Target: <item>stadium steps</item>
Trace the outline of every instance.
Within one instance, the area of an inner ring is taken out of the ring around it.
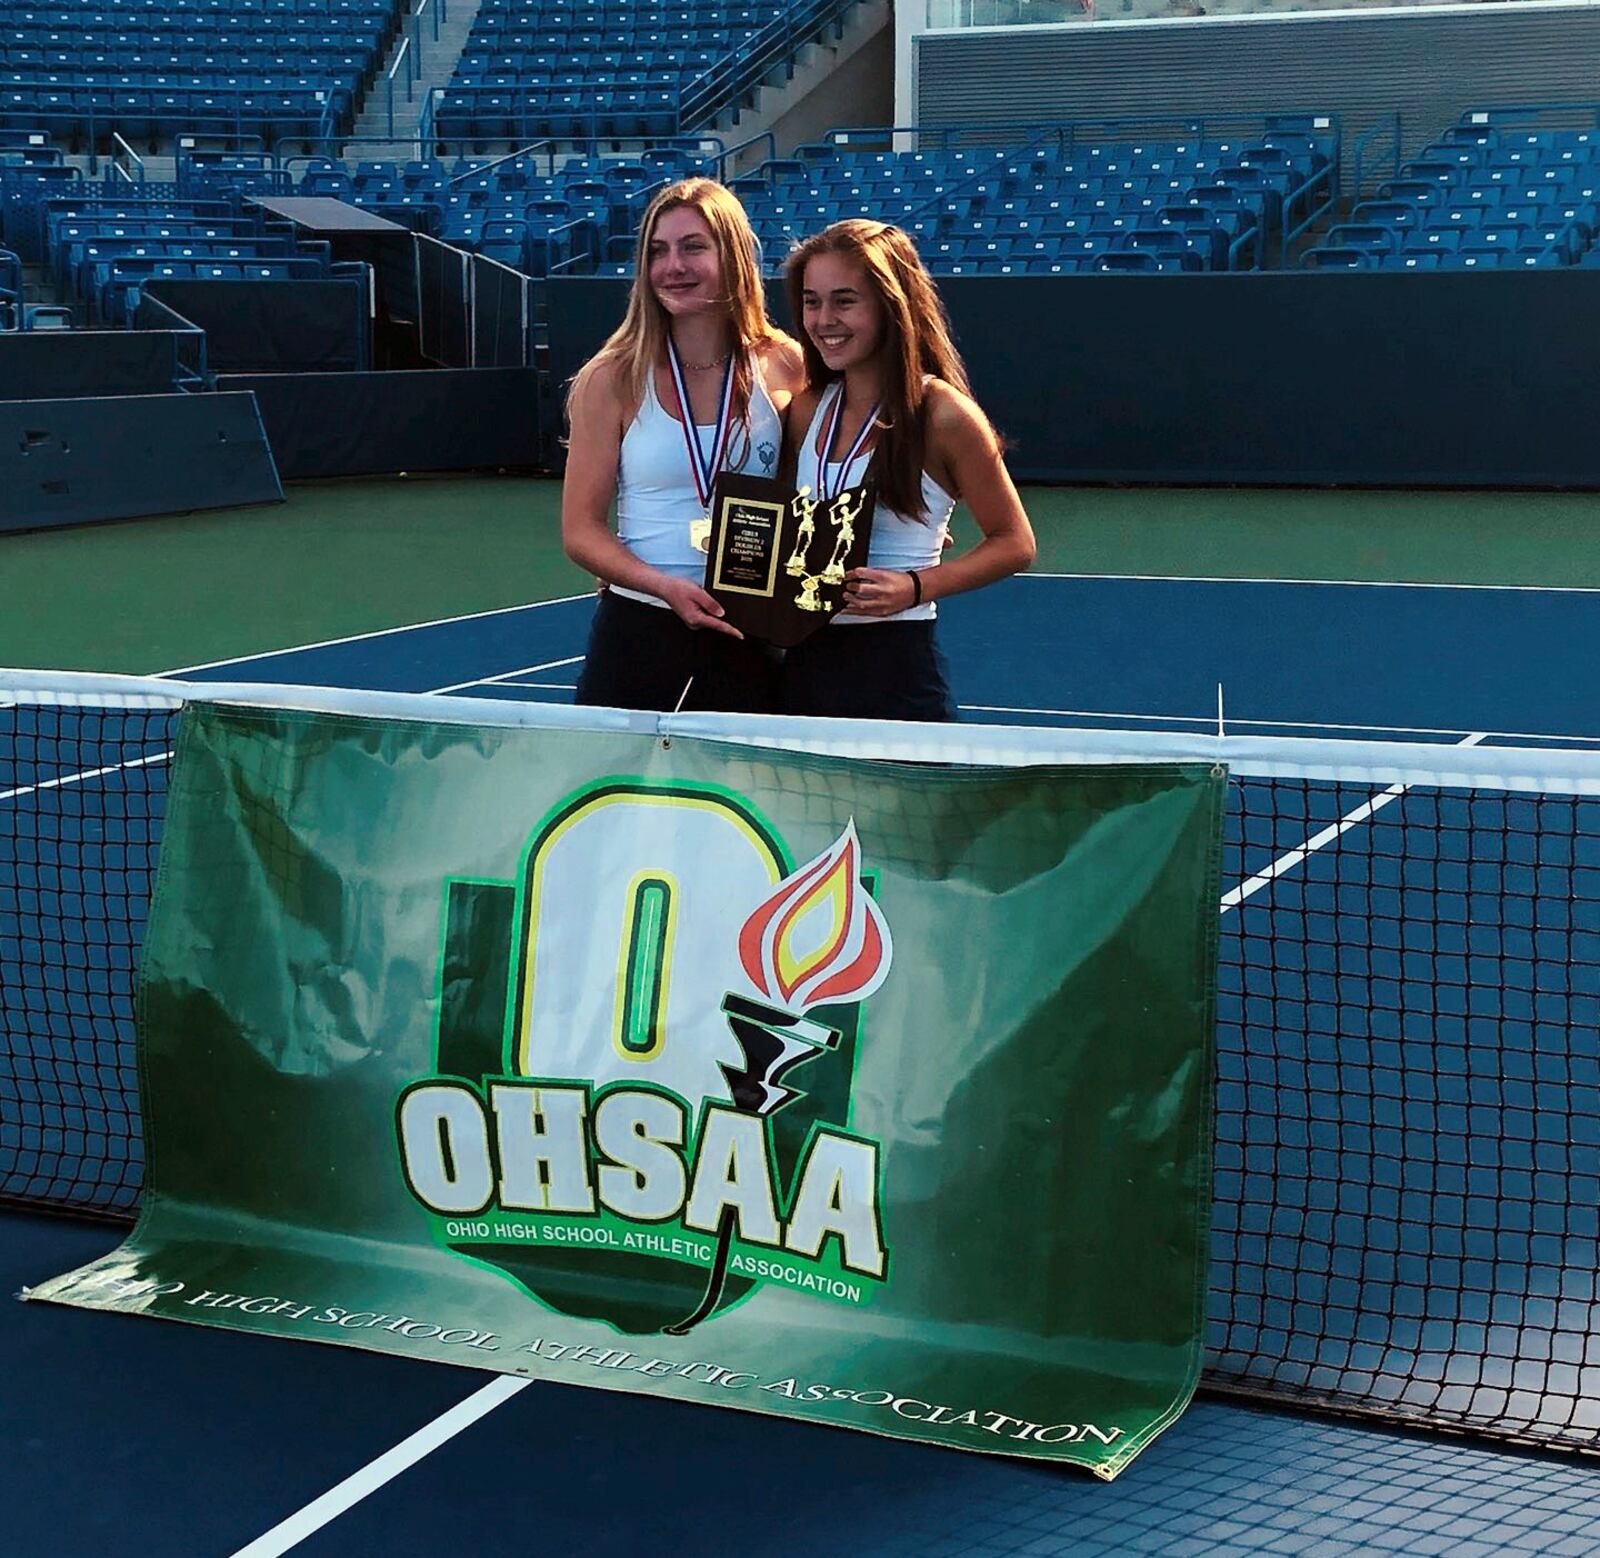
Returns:
[[[437,41],[433,37],[431,19],[426,12],[421,23],[413,21],[416,0],[407,0],[404,22],[389,51],[366,88],[365,102],[354,126],[352,143],[347,143],[343,154],[349,161],[407,161],[421,154],[414,134],[429,93],[449,84],[480,8],[480,0],[449,0]],[[394,66],[403,41],[420,31],[422,72],[407,102],[402,86],[407,67],[403,63],[395,78],[394,139],[390,139],[386,78]]]
[[[892,99],[893,0],[861,0],[844,16],[842,37],[834,37],[831,28],[825,36],[804,46],[795,60],[792,77],[780,67],[756,92],[754,104],[741,108],[735,105],[719,114],[711,128],[733,145],[772,130],[781,149],[819,139],[826,130],[841,126],[886,121],[888,116],[865,103],[859,91],[838,89],[847,67],[863,50],[887,33],[889,42],[886,89]],[[735,158],[730,173],[750,170],[762,160],[763,151],[752,146]],[[878,74],[874,66],[871,79],[876,87]],[[892,111],[892,101],[883,106]]]

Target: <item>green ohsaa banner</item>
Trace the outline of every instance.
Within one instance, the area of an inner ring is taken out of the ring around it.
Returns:
[[[1110,1478],[1184,1408],[1199,1376],[1206,1249],[1221,770],[1189,765],[985,768],[877,763],[706,741],[578,729],[537,730],[192,704],[183,715],[139,1003],[149,1177],[140,1221],[123,1248],[29,1296],[753,1410],[969,1449],[1078,1463]]]

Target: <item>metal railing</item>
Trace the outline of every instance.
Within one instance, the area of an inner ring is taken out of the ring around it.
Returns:
[[[1383,136],[1389,136],[1390,170],[1389,177],[1398,177],[1401,161],[1402,139],[1402,115],[1397,111],[1390,118],[1382,119],[1364,134],[1350,150],[1351,171],[1350,188],[1353,201],[1362,198],[1367,180],[1366,159],[1373,143]]]
[[[769,130],[759,133],[725,150],[718,156],[718,179],[724,182],[728,182],[728,172],[730,165],[737,156],[751,147],[766,143],[768,160],[777,158],[777,142],[773,132]]]
[[[836,38],[843,36],[844,19],[859,0],[802,0],[801,4],[787,8],[742,45],[686,84],[679,93],[679,131],[713,123],[719,112],[753,92],[775,69],[784,68],[791,79],[799,50],[831,29]]]
[[[109,165],[110,169],[121,174],[124,180],[130,184],[144,184],[146,180],[146,170],[144,160],[127,142],[119,132],[113,132],[112,139],[113,150]],[[117,160],[124,156],[132,163],[137,172],[137,178]]]
[[[90,173],[99,173],[100,147],[125,130],[166,123],[175,139],[222,141],[230,151],[261,146],[268,131],[286,140],[313,140],[329,135],[350,95],[345,88],[316,88],[290,92],[254,87],[131,88],[72,85],[23,78],[6,83],[10,91],[30,90],[59,99],[28,110],[29,118],[41,131],[86,143]],[[281,111],[257,111],[250,102],[264,96],[304,98],[303,106]]]
[[[387,129],[392,140],[395,131],[394,110],[394,84],[396,75],[405,65],[405,94],[407,103],[413,101],[413,86],[415,78],[408,60],[411,39],[405,38],[402,42],[386,74],[387,112]]]
[[[529,156],[536,157],[543,151],[549,160],[548,172],[553,175],[558,142],[547,140],[540,140],[480,164],[455,172],[446,182],[451,185],[474,175],[479,175],[508,163]]]
[[[1295,241],[1331,212],[1336,213],[1337,199],[1336,162],[1315,172],[1300,184],[1291,188],[1283,197],[1283,228],[1279,251],[1279,268],[1288,268],[1290,251]],[[1299,221],[1290,227],[1290,214],[1297,202],[1305,202],[1305,213]],[[1312,201],[1319,185],[1323,186],[1321,202]]]
[[[684,139],[675,106],[603,103],[589,93],[587,103],[565,104],[530,102],[520,87],[454,84],[447,88],[437,86],[428,92],[418,122],[417,139],[422,142],[458,141],[495,142],[544,139],[595,144],[628,141],[656,145]],[[466,99],[469,105],[488,104],[498,125],[490,130],[440,128],[441,117],[458,111],[449,99]],[[552,120],[570,127],[570,132],[551,131]]]

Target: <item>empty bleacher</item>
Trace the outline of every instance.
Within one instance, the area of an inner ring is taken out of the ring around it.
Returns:
[[[1301,263],[1312,269],[1444,270],[1600,266],[1600,128],[1528,128],[1496,125],[1489,114],[1474,114],[1436,138],[1306,252]]]
[[[252,196],[330,195],[532,277],[630,273],[641,213],[660,186],[691,173],[724,174],[719,140],[699,134],[674,142],[681,88],[768,25],[784,0],[688,8],[673,0],[485,0],[449,91],[439,97],[431,142],[543,137],[534,151],[381,161],[296,153],[293,137],[314,140],[357,102],[395,31],[395,0],[176,0],[113,0],[89,10],[29,9],[0,0],[0,61],[11,97],[0,101],[0,329],[127,322],[149,280],[306,279],[330,274],[330,252],[263,214]],[[836,131],[730,180],[749,213],[770,276],[797,241],[842,217],[866,216],[902,225],[937,275],[1186,274],[1281,267],[1413,271],[1600,266],[1600,111],[1567,109],[1547,127],[1537,109],[1474,112],[1348,202],[1346,153],[1337,116],[1304,114],[1068,125],[963,139],[949,132]],[[262,148],[182,153],[173,180],[147,182],[137,157],[100,170],[62,152],[109,129],[154,138],[201,127],[222,101],[240,132],[247,100]],[[570,142],[595,134],[649,143],[624,155],[571,154]],[[626,124],[613,111],[620,91],[660,97]],[[279,88],[311,91],[311,109],[267,99]],[[123,98],[105,72],[139,81]]]
[[[1280,252],[1289,234],[1332,206],[1337,187],[1338,131],[1302,117],[1279,116],[1241,133],[1140,134],[1135,125],[1090,139],[1055,131],[1020,148],[861,152],[837,140],[799,148],[793,158],[773,162],[734,182],[771,265],[796,241],[835,220],[858,215],[896,223],[910,232],[930,269],[942,274],[1050,274],[1118,270],[1172,273],[1259,267]]]
[[[716,160],[671,147],[659,147],[632,158],[571,157],[552,171],[533,158],[462,159],[453,166],[433,161],[358,164],[353,172],[328,162],[308,168],[301,184],[301,193],[334,196],[428,232],[462,248],[480,252],[533,276],[594,272],[607,252],[630,251],[645,205],[661,185],[693,173],[716,173]]]
[[[291,230],[248,201],[248,188],[217,186],[214,166],[180,162],[178,182],[110,185],[77,177],[39,181],[36,168],[0,167],[0,215],[9,254],[0,259],[0,308],[10,307],[9,329],[21,326],[22,265],[34,265],[62,303],[92,324],[114,328],[128,324],[145,284],[154,279],[266,280],[323,278],[335,273],[327,247],[295,239]],[[244,168],[227,175],[248,182],[253,170]],[[45,322],[60,322],[58,309]]]
[[[670,0],[483,0],[456,71],[432,115],[433,139],[453,143],[532,142],[543,138],[660,139],[680,132],[679,101],[683,89],[743,45],[784,10],[783,0],[711,1],[693,6]]]
[[[73,148],[103,146],[112,132],[152,146],[179,135],[227,138],[236,145],[253,137],[268,147],[284,137],[308,140],[348,128],[368,77],[380,60],[396,25],[396,0],[122,0],[71,8],[63,4],[36,6],[0,0],[0,130],[42,130]]]
[[[1337,134],[1285,120],[1264,124],[1256,133],[1167,141],[1106,139],[1064,149],[1053,143],[1011,150],[864,152],[833,142],[809,146],[733,181],[761,242],[766,270],[776,272],[793,243],[837,219],[860,215],[896,222],[911,233],[930,268],[942,274],[1051,274],[1120,269],[1168,273],[1257,267],[1280,250],[1289,227],[1330,206],[1336,179]],[[565,273],[625,274],[631,269],[638,221],[650,197],[666,180],[715,169],[714,159],[658,148],[635,158],[574,157],[552,172],[535,172],[532,159],[361,164],[352,172],[330,162],[308,169],[300,189],[349,200],[537,276]]]

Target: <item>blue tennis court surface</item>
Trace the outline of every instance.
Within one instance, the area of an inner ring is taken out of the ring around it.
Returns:
[[[1042,575],[1017,578],[945,605],[942,633],[958,699],[970,717],[1025,723],[1128,719],[1214,724],[1220,683],[1229,727],[1340,727],[1466,733],[1484,731],[1582,739],[1600,736],[1600,592],[1469,587],[1093,578]],[[199,669],[194,676],[537,699],[569,699],[583,652],[593,598],[584,596]]]
[[[1600,1365],[1587,1338],[1599,1310],[1600,992],[1575,985],[1559,949],[1600,926],[1551,923],[1549,870],[1560,865],[1562,913],[1600,911],[1600,841],[1589,826],[1559,863],[1542,854],[1555,826],[1529,798],[1482,818],[1471,801],[1405,795],[1282,878],[1252,886],[1248,914],[1224,917],[1220,1057],[1217,1231],[1214,1257],[1229,1298],[1213,1312],[1213,1343],[1234,1382],[1353,1392],[1421,1409],[1449,1401],[1484,1420],[1518,1411],[1554,1430],[1600,1427]],[[1600,1466],[1203,1399],[1111,1488],[1069,1472],[592,1390],[534,1383],[320,1526],[320,1513],[253,1551],[319,1554],[848,1552],[931,1555],[1297,1552],[1600,1552]],[[1221,687],[1230,729],[1422,732],[1430,739],[1600,740],[1600,592],[1029,576],[948,605],[943,640],[968,719],[1211,729]],[[8,1509],[17,1553],[234,1554],[484,1387],[488,1376],[369,1355],[31,1305],[11,1307],[5,1345]],[[187,671],[188,676],[524,699],[570,699],[592,602],[585,596]],[[1246,874],[1356,810],[1371,792],[1308,784],[1279,818],[1235,814],[1232,838]],[[11,1291],[109,1248],[117,1231],[5,1214],[1,1265]],[[1352,967],[1339,953],[1341,917],[1359,918],[1370,942],[1375,912],[1391,956]],[[1264,961],[1279,969],[1290,918],[1300,926],[1291,982],[1258,980]],[[1559,1103],[1579,1128],[1562,1142],[1541,1136],[1537,1111]],[[1524,1361],[1567,1367],[1561,1390],[1532,1390]],[[1522,1182],[1559,1180],[1557,1225]],[[1468,990],[1492,976],[1501,1009],[1483,1010]]]

